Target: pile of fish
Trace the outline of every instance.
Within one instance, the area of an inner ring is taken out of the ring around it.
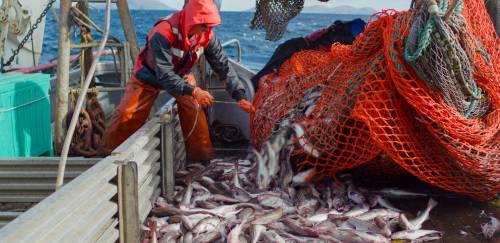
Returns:
[[[278,166],[282,169],[265,166],[268,170],[264,173],[262,163],[254,163],[249,160],[231,159],[217,159],[206,166],[199,164],[192,164],[176,173],[176,194],[171,203],[162,198],[158,198],[150,215],[142,229],[141,238],[142,242],[315,242],[390,242],[394,240],[406,240],[414,242],[421,242],[440,239],[442,235],[440,231],[422,229],[422,225],[429,217],[429,213],[438,203],[430,197],[427,207],[415,217],[410,217],[392,204],[386,199],[392,197],[423,197],[427,195],[392,189],[374,191],[358,188],[348,176],[341,177],[341,182],[316,185],[307,183],[306,179],[311,173],[310,169],[284,180],[287,176],[275,176],[281,180],[274,180],[268,175],[281,174],[287,166]]]

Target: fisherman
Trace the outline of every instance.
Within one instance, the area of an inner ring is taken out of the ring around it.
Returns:
[[[289,59],[294,53],[305,50],[316,50],[329,51],[332,44],[336,42],[343,44],[352,44],[356,36],[357,36],[365,29],[366,22],[359,18],[351,21],[344,22],[339,20],[335,21],[333,24],[326,28],[318,30],[305,37],[292,38],[279,45],[276,49],[271,57],[262,70],[259,71],[252,79],[252,83],[256,91],[258,89],[259,81],[266,75],[277,71],[285,61]]]
[[[131,79],[127,84],[124,96],[107,125],[100,150],[100,156],[106,156],[144,124],[159,93],[164,90],[176,98],[182,129],[184,134],[187,154],[189,160],[209,160],[214,157],[212,145],[210,140],[208,126],[203,109],[214,104],[214,99],[211,94],[197,86],[194,77],[190,72],[192,67],[196,65],[201,55],[205,55],[207,61],[225,85],[227,91],[233,99],[237,101],[241,109],[249,113],[256,111],[251,103],[246,99],[245,90],[233,68],[229,65],[227,56],[224,52],[212,29],[222,23],[217,7],[212,0],[189,0],[181,11],[175,13],[158,21],[148,35],[146,44],[137,58]]]

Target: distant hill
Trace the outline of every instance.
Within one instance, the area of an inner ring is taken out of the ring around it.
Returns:
[[[128,0],[128,4],[130,9],[151,10],[175,10],[175,9],[166,4],[164,0]],[[104,8],[105,8],[105,3],[92,3],[91,6],[99,9]],[[60,5],[59,0],[57,0],[55,4],[56,8],[59,8]],[[116,4],[111,4],[112,8],[112,9],[116,9]]]
[[[377,12],[378,11],[370,7],[357,8],[349,6],[344,5],[335,7],[330,7],[322,5],[316,5],[314,6],[307,6],[303,8],[302,13],[312,13],[333,14],[339,14],[360,15],[371,15]],[[242,11],[245,12],[255,12],[255,7],[253,7]]]
[[[165,3],[167,1],[159,0],[130,0],[128,1],[130,9],[140,9],[144,10],[145,9],[164,10],[174,10],[173,8],[169,6]]]

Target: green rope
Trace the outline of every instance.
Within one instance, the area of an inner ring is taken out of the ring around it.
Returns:
[[[472,82],[472,87],[474,94],[475,95],[471,97],[471,101],[468,108],[464,114],[465,119],[466,118],[470,118],[470,116],[473,110],[475,110],[479,104],[479,99],[475,97],[480,97],[481,95],[480,89],[477,87],[476,82]]]
[[[409,42],[408,38],[405,43],[404,54],[406,61],[411,62],[415,61],[419,57],[420,57],[425,49],[430,45],[431,35],[434,29],[435,25],[435,21],[433,16],[429,16],[426,23],[425,23],[424,27],[420,32],[418,38],[418,44],[417,48],[413,54],[409,49]],[[439,3],[437,15],[440,16],[444,15],[448,8],[448,1],[440,1]],[[432,6],[433,4],[431,0],[427,0],[429,6]]]

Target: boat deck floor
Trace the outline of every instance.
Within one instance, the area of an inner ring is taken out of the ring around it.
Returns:
[[[386,187],[394,187],[409,191],[426,193],[438,201],[438,205],[431,211],[429,220],[423,226],[424,229],[432,229],[444,232],[443,239],[434,242],[457,243],[468,243],[491,242],[500,243],[500,234],[488,241],[482,236],[481,225],[489,221],[489,216],[493,216],[500,219],[500,208],[497,202],[496,206],[491,202],[482,202],[438,189],[411,177],[403,180],[388,182],[379,185],[375,184],[371,181],[362,183],[366,188],[377,190]],[[245,158],[250,148],[248,143],[242,142],[243,143],[226,144],[214,143],[217,158],[234,157]],[[429,198],[427,197],[419,198],[389,199],[393,204],[406,212],[410,213],[410,217],[417,215],[418,211],[426,208]]]
[[[438,201],[438,205],[430,212],[430,219],[423,226],[424,229],[434,229],[444,233],[442,240],[433,242],[441,242],[452,243],[461,242],[465,243],[488,242],[500,242],[500,237],[499,235],[488,241],[483,237],[481,229],[481,225],[489,221],[489,215],[500,219],[500,208],[494,205],[490,202],[481,202],[460,196],[452,197],[441,197],[435,194],[434,198]],[[424,209],[427,204],[428,198],[415,198],[413,199],[405,199],[391,200],[395,206],[407,212],[409,212],[415,216],[419,210]],[[421,190],[431,186],[422,185]],[[402,189],[407,189],[403,187]]]

